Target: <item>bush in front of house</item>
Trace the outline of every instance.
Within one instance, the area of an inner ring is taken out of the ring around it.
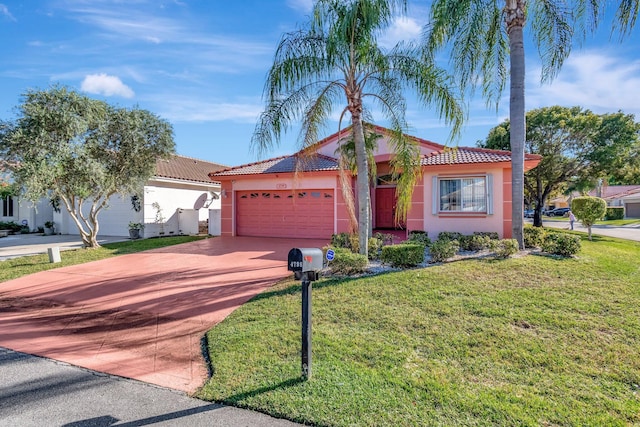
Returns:
[[[450,240],[448,241],[456,240],[460,241],[459,240],[462,236],[462,234],[458,232],[445,231],[438,233],[438,237],[437,240]]]
[[[461,236],[458,240],[461,250],[466,251],[479,251],[488,248],[490,244],[491,240],[488,235],[474,234],[472,235],[465,235]]]
[[[500,240],[491,240],[491,249],[495,254],[496,258],[505,259],[519,252],[519,247],[518,243],[516,239],[504,239]]]
[[[23,226],[19,224],[14,221],[0,221],[0,229],[3,230],[10,230],[13,232],[20,232],[23,227]]]
[[[526,225],[523,230],[524,236],[524,242],[525,248],[538,248],[542,245],[544,238],[545,234],[545,230],[541,227],[535,227],[530,225]]]
[[[485,236],[489,238],[491,240],[499,240],[500,238],[498,233],[496,232],[475,232],[472,234],[480,236]]]
[[[369,259],[374,260],[379,259],[384,243],[383,241],[375,237],[371,237],[368,241],[368,255]]]
[[[459,249],[459,242],[456,240],[450,240],[446,238],[442,239],[439,239],[432,243],[428,250],[430,254],[432,263],[443,262],[452,257],[455,256]]]
[[[403,243],[396,245],[390,245],[382,247],[381,257],[381,261],[394,267],[406,268],[407,267],[414,267],[424,262],[424,257],[425,245],[418,243]]]
[[[331,237],[331,246],[335,248],[351,248],[350,235],[349,233],[341,232],[343,233],[333,234]]]
[[[352,252],[350,249],[338,247],[324,247],[324,254],[328,249],[332,249],[334,252],[334,259],[328,263],[328,265],[333,273],[339,275],[348,275],[364,273],[368,265],[368,260],[366,256]]]
[[[548,232],[544,237],[541,249],[546,253],[568,257],[572,256],[578,253],[581,248],[580,237],[564,233],[552,232]]]
[[[431,241],[426,231],[418,230],[414,230],[409,232],[408,237],[408,241],[412,243],[422,244],[425,248],[431,245]]]
[[[388,245],[392,245],[393,243],[393,237],[395,237],[391,234],[378,232],[376,233],[375,233],[373,237],[381,241],[383,246]]]
[[[606,210],[605,216],[604,220],[619,220],[624,219],[624,207],[607,207]]]

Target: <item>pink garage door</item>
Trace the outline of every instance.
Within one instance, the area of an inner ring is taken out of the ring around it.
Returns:
[[[242,191],[236,192],[236,235],[243,236],[279,237],[300,238],[329,238],[334,231],[334,194],[333,189],[327,190],[265,191]]]

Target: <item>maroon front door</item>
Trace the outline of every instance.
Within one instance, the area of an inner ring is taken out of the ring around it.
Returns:
[[[395,212],[396,198],[395,194],[396,190],[395,188],[376,188],[375,219],[376,220],[375,227],[378,228],[395,228]]]

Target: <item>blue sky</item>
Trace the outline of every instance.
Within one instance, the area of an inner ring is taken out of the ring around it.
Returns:
[[[271,64],[276,46],[283,33],[295,29],[305,21],[311,8],[311,0],[243,0],[231,1],[209,0],[66,0],[18,1],[0,0],[0,119],[12,119],[21,94],[28,89],[44,89],[55,83],[63,84],[115,105],[129,107],[136,105],[160,115],[174,126],[177,153],[229,165],[235,165],[259,160],[249,147],[257,117],[263,109],[262,93],[265,76]],[[625,41],[610,40],[608,26],[574,50],[553,84],[540,85],[540,68],[535,50],[527,46],[527,110],[550,105],[581,106],[599,113],[622,111],[635,114],[640,121],[640,48],[637,28]],[[459,144],[472,145],[508,116],[508,93],[504,93],[499,111],[485,108],[485,101],[478,96],[469,102],[469,117]],[[407,113],[413,135],[446,144],[449,130],[430,109],[409,103]],[[398,20],[380,42],[391,47],[397,40],[418,37],[427,17],[427,1],[410,1],[409,16]],[[296,131],[291,131],[267,157],[291,153],[297,150]],[[337,122],[328,122],[325,135],[337,131]]]

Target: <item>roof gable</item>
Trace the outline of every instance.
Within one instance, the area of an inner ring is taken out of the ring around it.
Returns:
[[[225,169],[226,166],[211,162],[179,155],[173,155],[167,159],[158,159],[156,162],[156,172],[154,177],[189,181],[210,183],[209,173]]]

